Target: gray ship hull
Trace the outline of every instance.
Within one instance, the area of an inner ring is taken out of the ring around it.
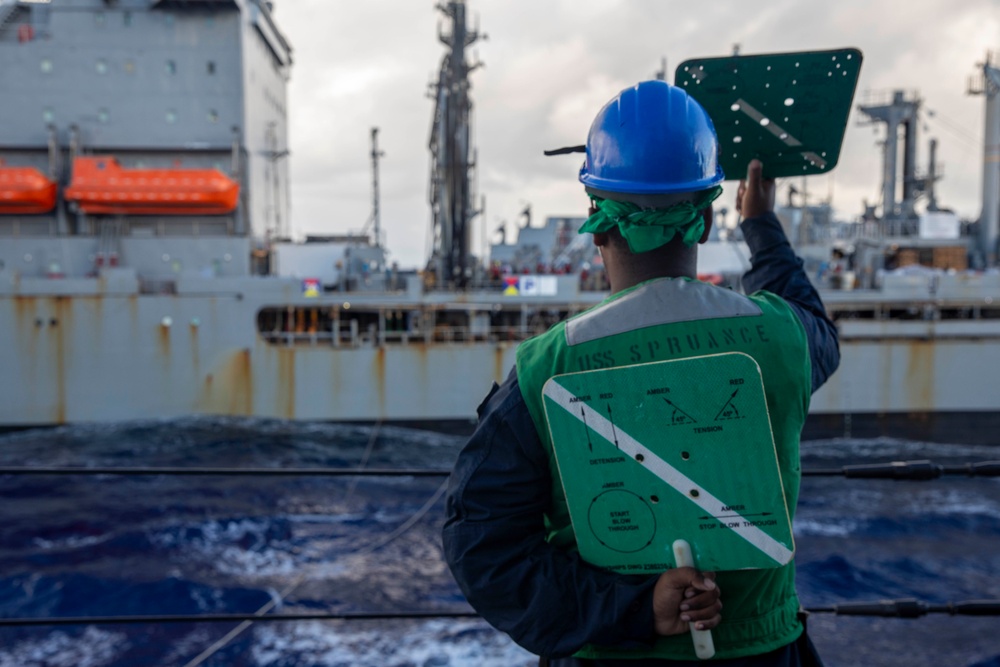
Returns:
[[[517,339],[494,331],[406,331],[338,326],[338,334],[297,330],[270,336],[260,332],[259,314],[266,309],[343,309],[350,299],[350,312],[429,308],[438,313],[491,309],[490,295],[324,294],[314,298],[302,296],[300,282],[272,278],[180,279],[173,294],[142,294],[132,272],[108,272],[98,279],[25,279],[5,285],[0,297],[0,366],[9,380],[0,387],[0,425],[9,427],[213,415],[251,416],[301,420],[453,424],[467,428],[492,381],[501,382],[514,364]],[[1000,320],[916,321],[870,321],[840,320],[842,359],[840,369],[813,398],[808,434],[816,436],[879,435],[962,441],[989,439],[1000,413],[1000,392],[993,391],[995,370],[1000,366]],[[522,298],[520,308],[545,309],[544,299]]]

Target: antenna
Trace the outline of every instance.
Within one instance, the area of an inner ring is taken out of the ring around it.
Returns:
[[[380,210],[379,171],[379,159],[386,154],[378,149],[378,137],[379,127],[372,127],[371,133],[372,183],[372,217],[374,232],[375,248],[381,247]]]
[[[665,56],[661,58],[661,64],[660,69],[654,74],[655,80],[666,81],[667,69],[667,59]]]

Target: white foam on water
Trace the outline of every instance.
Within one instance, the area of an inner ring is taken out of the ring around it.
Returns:
[[[298,565],[290,546],[282,541],[268,539],[267,532],[270,521],[245,518],[231,521],[209,521],[196,526],[175,526],[160,527],[149,535],[150,542],[159,547],[180,550],[185,561],[199,561],[208,564],[219,573],[239,577],[261,577],[292,574]]]
[[[367,520],[370,516],[366,513],[340,513],[336,514],[300,513],[295,514],[290,514],[284,517],[291,523],[324,525],[349,523]]]
[[[0,667],[103,667],[115,664],[119,656],[130,648],[124,634],[105,631],[89,626],[82,635],[73,637],[63,632],[56,631],[41,639],[24,641],[11,646],[0,647]]]
[[[102,543],[112,538],[114,534],[109,532],[105,534],[97,536],[70,536],[54,540],[48,540],[43,538],[37,537],[32,540],[33,544],[43,551],[52,551],[69,550],[83,548]]]
[[[929,514],[937,516],[981,516],[1000,520],[1000,504],[994,499],[985,496],[981,494],[953,488],[946,488],[938,486],[922,489],[922,493],[906,495],[908,501],[900,510],[913,514]]]
[[[217,571],[224,574],[237,577],[266,577],[278,575],[288,575],[296,572],[296,563],[294,557],[289,553],[273,549],[266,549],[259,551],[248,551],[235,546],[225,548],[215,556],[214,564]]]
[[[810,519],[796,519],[793,524],[793,532],[796,537],[807,536],[840,537],[847,536],[855,532],[858,526],[857,522],[852,520],[846,519],[825,521]]]
[[[992,459],[996,457],[996,447],[989,445],[973,445],[957,443],[936,443],[906,440],[886,437],[869,439],[837,438],[822,440],[803,441],[800,448],[803,456],[821,456],[826,458],[843,459],[846,464],[857,462],[873,462],[908,459],[969,457],[971,459]]]
[[[260,625],[255,630],[252,657],[254,663],[263,667],[294,655],[300,664],[314,664],[329,667],[388,667],[394,665],[416,665],[422,667],[455,667],[469,665],[480,667],[524,667],[537,665],[538,658],[523,650],[505,636],[492,630],[482,622],[470,621],[435,620],[426,622],[394,626],[389,630],[384,626],[377,629],[356,623],[334,625],[312,622],[275,625]]]

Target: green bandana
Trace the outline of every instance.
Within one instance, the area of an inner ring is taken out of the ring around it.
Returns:
[[[597,210],[580,228],[579,233],[598,233],[607,232],[617,225],[622,236],[627,240],[630,250],[636,254],[650,251],[669,243],[677,233],[681,233],[684,246],[691,247],[698,242],[705,230],[702,211],[721,195],[723,187],[717,186],[701,193],[694,202],[680,202],[664,209],[644,209],[633,203],[604,199],[591,195],[591,199]]]

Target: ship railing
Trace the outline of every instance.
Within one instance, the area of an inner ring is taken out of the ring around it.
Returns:
[[[437,326],[433,328],[408,330],[378,330],[373,324],[363,331],[354,320],[342,324],[335,330],[290,332],[282,331],[263,331],[259,334],[269,344],[288,347],[319,347],[352,348],[398,346],[413,344],[428,344],[503,343],[520,342],[543,331],[515,325],[484,328],[465,326]]]
[[[858,106],[870,107],[891,105],[894,101],[897,92],[902,94],[904,100],[909,101],[919,100],[920,98],[918,89],[865,89],[858,97]],[[864,122],[863,125],[867,125],[872,123]]]
[[[482,342],[498,344],[523,341],[542,332],[524,328],[518,325],[488,327],[483,329],[468,327],[436,327],[431,337],[431,342],[449,344],[471,343]]]
[[[955,338],[968,340],[981,339],[995,339],[1000,337],[1000,319],[987,317],[982,312],[969,317],[962,317],[955,311],[941,311],[927,304],[910,307],[901,305],[895,309],[887,304],[868,309],[831,309],[827,312],[837,325],[842,338],[870,337],[884,341],[892,338],[929,339]]]
[[[283,332],[267,331],[260,334],[269,343],[277,345],[290,346],[288,347],[306,345],[310,346],[329,345],[333,343],[333,332]]]
[[[870,220],[860,219],[853,222],[838,222],[811,226],[807,233],[808,243],[832,243],[840,241],[847,242],[863,240],[878,241],[920,238],[919,219],[891,219]],[[970,237],[970,228],[968,224],[960,224],[958,238],[945,240],[944,243],[966,240]]]

